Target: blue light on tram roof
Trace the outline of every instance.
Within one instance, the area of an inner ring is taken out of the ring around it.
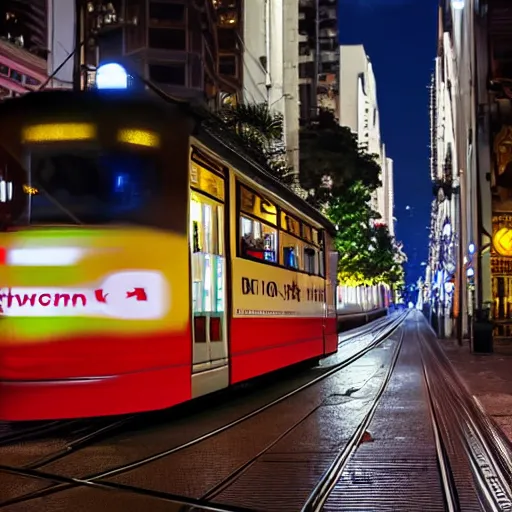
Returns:
[[[98,67],[96,73],[96,85],[97,89],[128,89],[128,75],[124,67],[116,63],[107,63]]]

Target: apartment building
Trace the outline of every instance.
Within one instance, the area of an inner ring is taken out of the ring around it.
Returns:
[[[382,220],[388,227],[390,232],[394,232],[393,202],[393,167],[392,160],[387,156],[385,146],[382,142],[380,127],[380,118],[377,97],[377,86],[372,64],[365,50],[363,45],[342,45],[340,49],[340,62],[339,81],[341,93],[339,97],[339,121],[341,125],[349,127],[353,133],[357,134],[360,147],[367,152],[378,156],[378,162],[381,167],[381,177],[382,185],[375,193],[372,199],[372,206],[380,213]]]
[[[339,94],[339,54],[337,4],[337,0],[299,0],[299,78],[300,110],[301,122],[306,123],[316,116],[318,107],[332,110],[337,117],[339,110],[338,98]]]

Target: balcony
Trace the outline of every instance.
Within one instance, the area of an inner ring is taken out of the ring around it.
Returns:
[[[299,0],[299,9],[315,9],[316,7],[316,1],[314,0]]]
[[[321,51],[320,54],[320,59],[322,63],[327,63],[338,62],[339,60],[339,52],[337,51]]]
[[[329,38],[337,38],[338,34],[338,30],[334,27],[330,27],[328,28],[323,28],[319,30],[319,37],[322,38],[328,39]]]
[[[326,7],[321,7],[319,10],[319,17],[320,21],[329,19],[336,20],[337,20],[337,13],[336,8]]]

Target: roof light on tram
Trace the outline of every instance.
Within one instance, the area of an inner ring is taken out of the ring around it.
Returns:
[[[118,141],[124,143],[155,148],[160,146],[160,138],[158,134],[154,132],[148,130],[132,129],[123,129],[118,132]]]
[[[110,89],[128,89],[128,75],[125,69],[120,65],[116,63],[107,63],[109,64],[104,64],[98,67],[96,73],[96,87],[101,90]]]
[[[55,142],[81,140],[90,140],[96,138],[96,129],[93,124],[85,123],[53,123],[49,124],[39,124],[26,127],[23,131],[23,142]]]

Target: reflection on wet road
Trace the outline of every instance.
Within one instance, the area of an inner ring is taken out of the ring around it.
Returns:
[[[420,314],[413,312],[401,327],[375,346],[377,329],[346,340],[339,352],[318,367],[289,375],[263,388],[224,399],[199,411],[161,418],[153,426],[138,422],[30,472],[25,465],[41,457],[35,441],[0,447],[0,477],[2,484],[0,507],[10,511],[55,510],[139,510],[146,506],[152,510],[177,510],[186,505],[197,510],[332,510],[483,510],[496,503],[494,510],[508,510],[510,475],[505,472],[510,448],[499,444],[499,438],[480,411],[469,406],[462,387],[436,348],[437,343]],[[339,363],[354,358],[346,367]],[[16,473],[8,464],[22,469]],[[271,407],[262,407],[276,400]]]

